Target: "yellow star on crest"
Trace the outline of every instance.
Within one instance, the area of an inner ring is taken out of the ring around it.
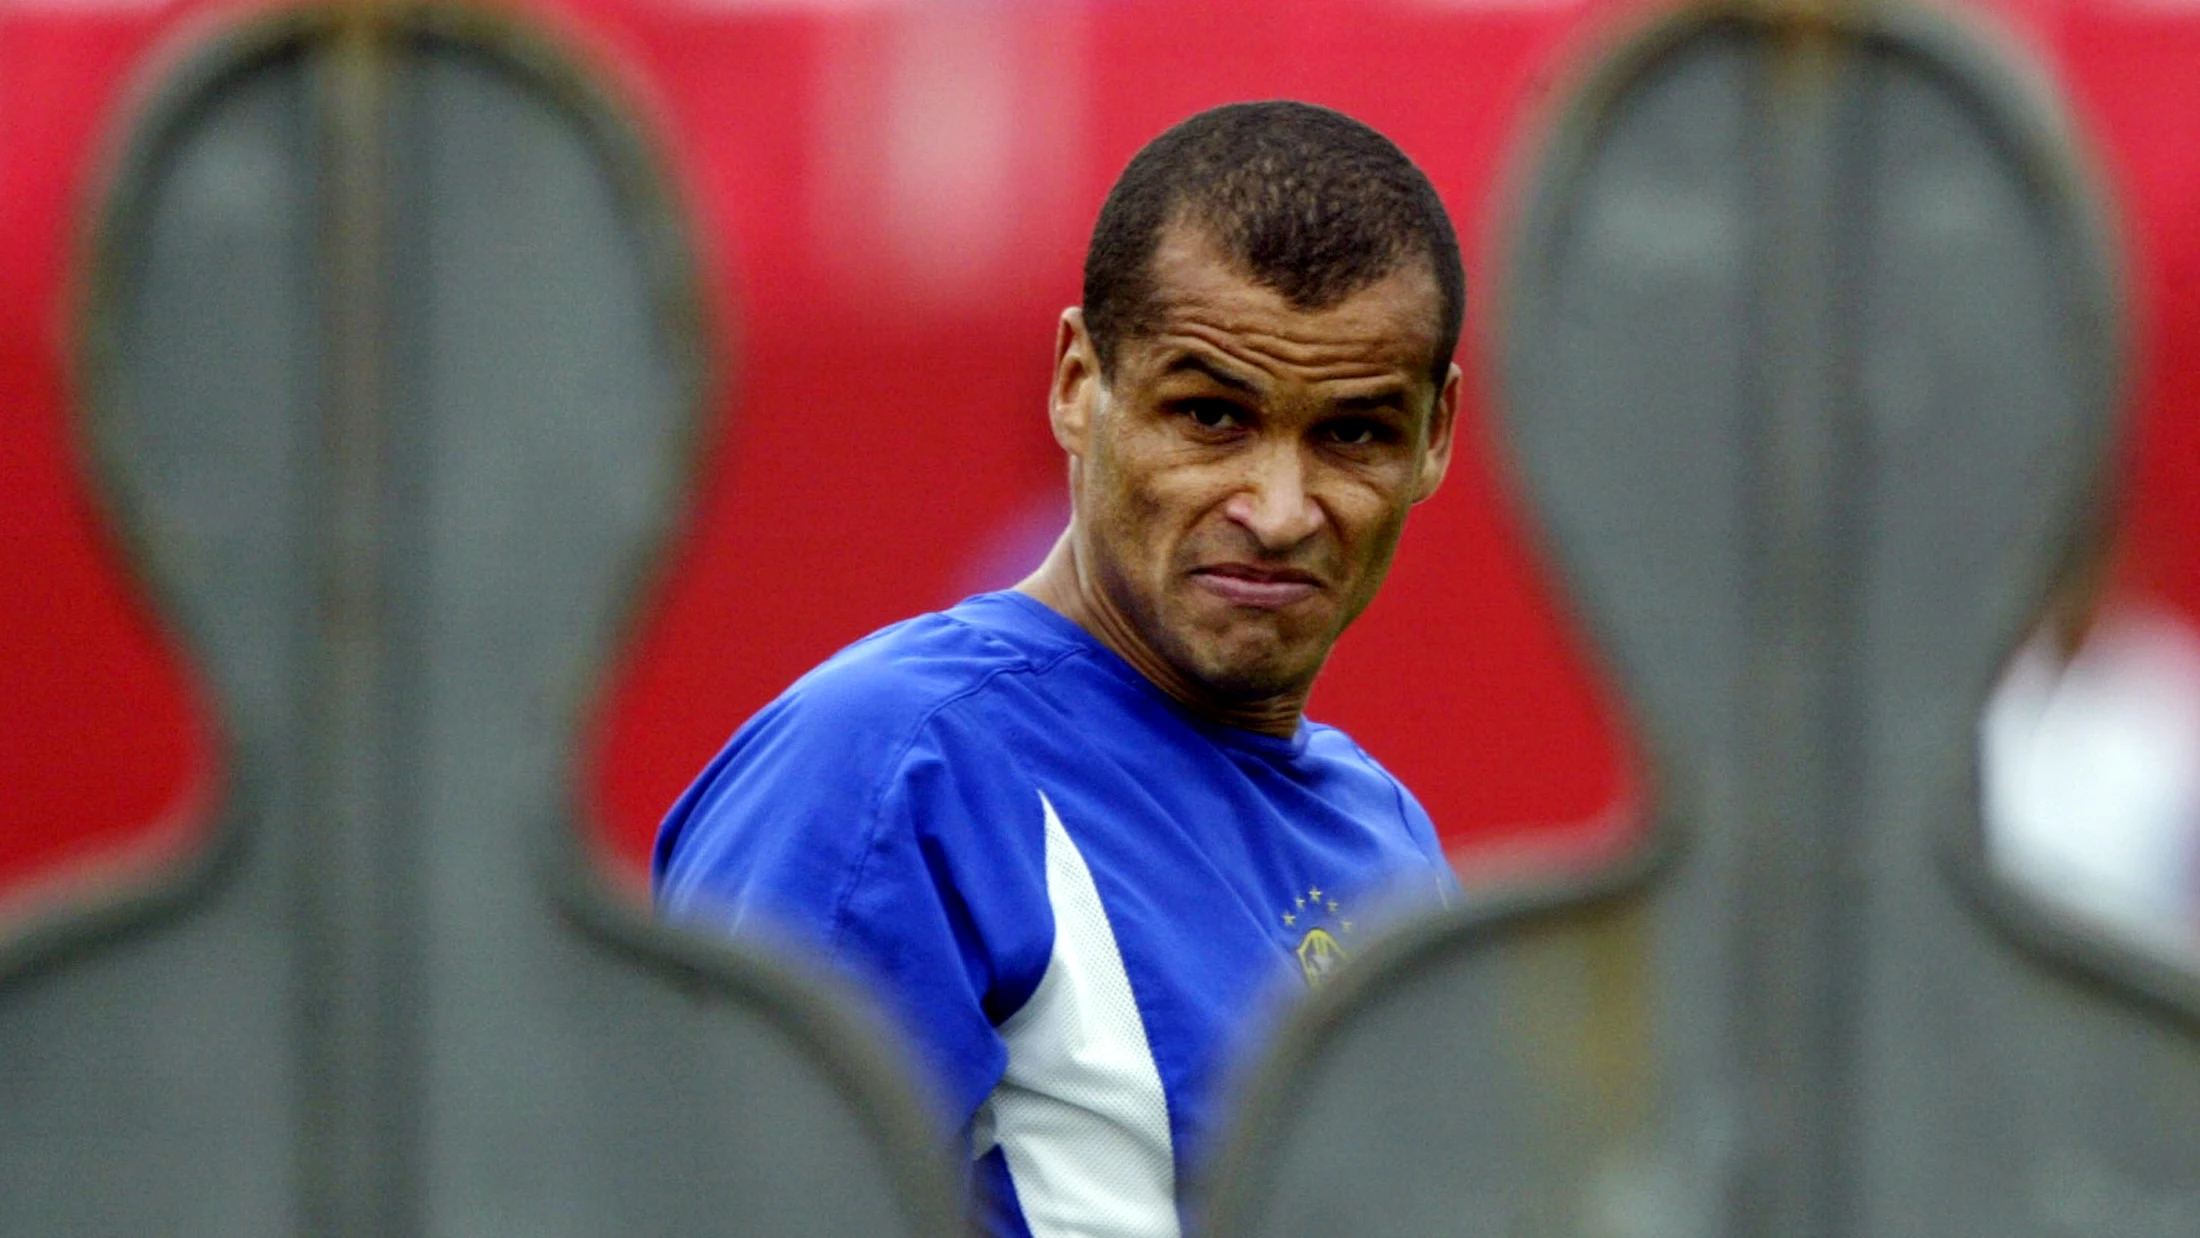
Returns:
[[[1297,917],[1294,913],[1287,912],[1282,914],[1283,923],[1287,926],[1294,925]]]

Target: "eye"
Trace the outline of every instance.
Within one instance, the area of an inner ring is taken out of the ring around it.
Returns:
[[[1203,429],[1222,430],[1237,428],[1243,423],[1240,410],[1228,402],[1217,400],[1191,400],[1182,405],[1182,411]]]
[[[1390,433],[1388,428],[1374,421],[1361,418],[1347,418],[1328,423],[1322,427],[1322,433],[1332,443],[1343,446],[1368,446],[1387,441]]]

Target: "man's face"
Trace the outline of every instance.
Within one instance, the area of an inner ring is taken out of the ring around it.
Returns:
[[[1099,602],[1124,619],[1130,635],[1196,687],[1225,700],[1251,703],[1306,691],[1340,633],[1370,602],[1385,575],[1410,507],[1434,492],[1448,465],[1460,378],[1455,365],[1440,386],[1431,379],[1439,294],[1425,264],[1414,261],[1329,308],[1306,312],[1248,278],[1199,228],[1177,224],[1164,233],[1153,262],[1158,312],[1154,330],[1119,342],[1112,378],[1103,377],[1077,310],[1066,313],[1058,345],[1053,414],[1056,436],[1070,453],[1080,563]]]

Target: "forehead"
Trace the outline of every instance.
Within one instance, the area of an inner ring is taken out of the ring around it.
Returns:
[[[1202,228],[1179,223],[1164,230],[1152,258],[1153,313],[1149,329],[1124,344],[1158,362],[1185,352],[1219,352],[1262,369],[1281,369],[1308,380],[1376,377],[1396,373],[1425,382],[1435,353],[1440,294],[1433,275],[1422,262],[1406,261],[1378,280],[1329,305],[1311,309],[1294,305],[1278,291],[1259,283]]]

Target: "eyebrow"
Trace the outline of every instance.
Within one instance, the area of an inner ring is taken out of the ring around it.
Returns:
[[[1179,355],[1164,368],[1163,376],[1184,372],[1198,373],[1219,385],[1247,396],[1258,396],[1259,390],[1253,382],[1220,366],[1209,360],[1196,354],[1185,353]]]
[[[1404,411],[1407,407],[1406,394],[1403,389],[1395,388],[1367,394],[1341,397],[1332,402],[1334,409],[1351,412],[1370,412],[1387,410]]]
[[[1254,382],[1198,354],[1186,352],[1177,356],[1162,369],[1163,376],[1185,373],[1195,373],[1225,388],[1250,398],[1257,398],[1261,391]],[[1349,413],[1368,413],[1384,411],[1405,412],[1409,405],[1404,388],[1391,388],[1371,393],[1339,397],[1330,403],[1335,411]]]

